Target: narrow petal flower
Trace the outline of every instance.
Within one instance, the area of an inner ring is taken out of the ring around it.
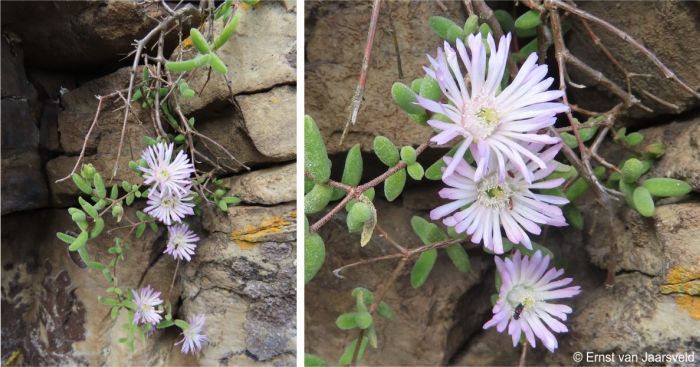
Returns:
[[[554,124],[556,114],[567,111],[569,106],[554,101],[564,95],[560,90],[548,90],[554,80],[547,77],[547,65],[536,65],[537,53],[532,53],[522,66],[517,75],[508,86],[501,90],[500,86],[507,64],[511,34],[501,37],[497,49],[491,33],[486,38],[491,53],[487,62],[486,47],[479,34],[469,36],[466,45],[458,38],[456,42],[456,51],[446,42],[443,49],[438,49],[436,59],[428,56],[432,68],[426,68],[426,73],[437,81],[447,99],[443,104],[418,96],[418,104],[430,111],[447,116],[453,123],[431,120],[427,123],[440,132],[431,139],[440,145],[460,137],[459,150],[462,154],[469,148],[477,161],[476,180],[480,179],[491,170],[491,165],[498,164],[500,179],[505,176],[504,167],[506,161],[526,161],[528,152],[521,145],[532,143],[555,144],[560,139],[537,132]],[[533,178],[523,165],[517,165],[526,182],[532,182]],[[443,173],[447,177],[453,173],[459,161],[453,161]],[[545,168],[544,162],[535,160],[541,168]],[[467,75],[463,75],[460,59]],[[469,87],[464,81],[469,80]]]
[[[143,172],[144,184],[151,185],[153,190],[157,190],[161,195],[172,194],[185,194],[191,182],[190,178],[191,174],[195,172],[193,166],[184,151],[179,151],[173,160],[174,143],[167,144],[162,142],[155,145],[147,147],[142,154],[142,158],[147,162],[147,167],[139,167]]]
[[[521,339],[521,333],[525,334],[527,340],[532,347],[536,347],[536,337],[541,340],[545,347],[552,352],[559,346],[554,333],[568,333],[567,327],[560,321],[566,321],[566,315],[572,312],[571,307],[548,302],[557,299],[570,298],[580,293],[580,286],[562,287],[571,283],[573,279],[569,278],[554,280],[563,274],[563,270],[552,268],[548,269],[550,258],[537,251],[532,257],[524,256],[517,251],[513,257],[503,260],[499,257],[495,257],[496,266],[502,281],[497,302],[493,309],[494,316],[484,324],[484,330],[496,325],[497,331],[502,332],[507,328],[515,347]]]
[[[432,210],[430,214],[432,220],[443,219],[444,224],[455,229],[457,233],[466,233],[470,235],[472,242],[478,244],[483,240],[484,246],[496,254],[503,254],[503,241],[502,228],[509,241],[519,243],[531,249],[531,242],[527,233],[538,235],[541,231],[540,225],[567,226],[562,210],[556,205],[562,205],[568,202],[564,197],[534,193],[532,189],[551,189],[563,184],[563,179],[545,180],[554,169],[557,163],[552,160],[562,145],[559,144],[539,153],[540,159],[545,161],[548,169],[541,169],[533,160],[527,164],[520,162],[524,169],[531,173],[535,181],[529,184],[513,161],[503,165],[506,173],[502,178],[495,162],[491,164],[493,168],[486,172],[481,179],[476,179],[478,173],[465,160],[459,159],[452,176],[443,177],[443,182],[449,186],[439,192],[440,197],[453,201]],[[530,145],[526,147],[530,152],[539,150],[542,145]],[[445,161],[450,164],[457,160],[446,156]]]
[[[159,220],[166,225],[170,225],[181,221],[185,216],[194,214],[192,199],[192,193],[188,185],[184,194],[172,192],[165,194],[159,192],[152,188],[149,193],[147,202],[148,206],[144,210],[144,212]]]
[[[177,345],[182,343],[181,351],[184,355],[190,353],[195,354],[201,351],[203,344],[207,339],[203,333],[205,324],[205,316],[200,314],[192,316],[188,319],[189,327],[182,332],[183,339],[176,343]]]
[[[171,255],[176,259],[185,259],[186,261],[190,261],[196,247],[196,242],[200,240],[200,239],[195,233],[191,231],[187,225],[183,223],[184,224],[177,224],[169,226],[168,229],[169,234],[167,246],[164,252]]]
[[[163,303],[163,301],[159,298],[161,293],[152,289],[149,284],[145,287],[140,289],[138,293],[132,289],[133,301],[137,308],[134,314],[134,324],[138,325],[141,324],[150,324],[155,325],[161,321],[162,317],[160,314],[163,310],[158,310],[154,307]]]

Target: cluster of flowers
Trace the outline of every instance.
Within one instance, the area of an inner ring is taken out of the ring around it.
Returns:
[[[564,95],[562,91],[549,89],[554,79],[547,76],[547,65],[538,65],[535,52],[528,57],[511,83],[505,87],[501,86],[509,56],[510,34],[501,38],[497,47],[491,34],[484,40],[478,35],[469,35],[466,46],[460,39],[456,39],[456,50],[446,42],[443,49],[438,49],[436,58],[428,56],[431,66],[425,68],[427,75],[436,80],[448,101],[443,103],[420,97],[416,103],[435,114],[427,123],[439,132],[430,140],[440,145],[459,139],[455,155],[443,158],[447,164],[441,180],[448,186],[439,192],[439,196],[452,201],[431,211],[431,220],[442,219],[444,224],[470,236],[473,243],[482,245],[499,256],[504,253],[502,229],[509,241],[533,249],[529,234],[540,235],[542,225],[564,226],[568,225],[559,206],[569,202],[563,197],[534,193],[532,189],[553,189],[563,184],[564,178],[547,179],[557,166],[554,159],[562,146],[560,139],[547,133],[547,129],[554,125],[558,113],[568,111],[568,106],[555,101]],[[511,258],[494,257],[502,283],[492,317],[483,328],[495,327],[502,333],[507,326],[515,347],[523,332],[532,347],[536,346],[536,335],[551,352],[558,347],[557,341],[552,332],[567,332],[566,326],[562,322],[572,310],[567,306],[547,302],[556,299],[572,297],[581,292],[578,286],[563,287],[572,282],[571,277],[554,281],[563,274],[563,270],[548,269],[550,258],[538,251],[531,257],[516,252]],[[473,168],[463,157],[469,150],[477,166]],[[466,71],[466,80],[460,65],[460,61]]]
[[[147,167],[139,167],[143,173],[144,183],[150,186],[148,197],[148,205],[144,211],[168,226],[168,241],[164,253],[171,255],[174,259],[190,261],[200,238],[184,223],[180,223],[185,216],[194,214],[192,201],[193,197],[191,175],[195,172],[194,166],[183,151],[179,151],[173,160],[174,144],[159,143],[153,146],[149,146],[142,154],[142,158],[146,161]],[[137,307],[134,317],[134,324],[146,324],[157,325],[162,319],[162,307],[163,301],[160,297],[161,293],[147,285],[138,291],[132,290],[134,301]],[[183,339],[176,344],[182,343],[181,352],[186,353],[195,353],[200,351],[207,337],[203,335],[205,319],[205,315],[194,315],[188,319],[189,327],[182,332]]]

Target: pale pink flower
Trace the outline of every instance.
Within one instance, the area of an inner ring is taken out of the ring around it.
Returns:
[[[141,324],[150,324],[155,325],[161,321],[162,317],[160,314],[163,310],[157,310],[156,307],[164,302],[159,298],[161,293],[152,289],[149,284],[146,287],[142,288],[137,292],[132,289],[133,301],[137,308],[134,314],[134,324],[138,325]]]
[[[144,212],[159,220],[166,225],[170,225],[181,221],[185,216],[194,214],[194,204],[191,202],[193,193],[190,190],[190,186],[185,186],[186,190],[184,194],[174,192],[170,192],[165,194],[159,192],[151,187],[148,197],[147,206],[144,210]]]
[[[486,48],[480,34],[468,36],[468,51],[461,39],[456,39],[456,51],[445,41],[444,49],[438,49],[436,58],[428,57],[432,67],[424,69],[428,75],[437,81],[447,99],[443,102],[436,102],[419,96],[417,103],[429,111],[446,115],[452,122],[446,122],[434,119],[427,122],[440,132],[430,140],[439,144],[445,144],[456,138],[461,139],[454,157],[462,157],[469,148],[477,163],[474,179],[479,181],[489,170],[491,164],[495,161],[499,162],[499,178],[505,178],[504,161],[512,161],[527,182],[534,180],[525,163],[529,158],[541,168],[546,168],[545,162],[523,147],[523,143],[555,144],[559,138],[537,132],[555,124],[555,114],[569,110],[567,105],[553,101],[564,95],[560,90],[548,90],[554,79],[546,78],[548,65],[536,65],[537,57],[536,53],[531,54],[523,64],[517,75],[505,89],[500,88],[507,64],[511,34],[501,37],[497,48],[491,33],[486,38],[491,53],[487,63]],[[442,174],[449,176],[454,172],[459,160],[453,160]],[[465,68],[466,76],[462,71],[460,64]]]
[[[546,348],[552,352],[558,347],[558,343],[553,333],[564,333],[568,331],[567,327],[562,323],[572,311],[571,307],[561,304],[549,303],[554,300],[573,297],[581,292],[579,285],[562,288],[572,282],[572,278],[554,280],[563,274],[563,269],[549,268],[550,258],[538,251],[531,257],[523,256],[517,251],[512,259],[507,258],[503,260],[499,257],[494,257],[502,283],[499,292],[499,298],[492,311],[494,315],[482,328],[487,329],[496,325],[497,332],[503,332],[508,326],[508,333],[512,338],[513,346],[517,345],[523,332],[531,347],[536,347],[536,337],[540,339]]]
[[[527,232],[537,235],[541,233],[540,225],[567,226],[562,210],[557,205],[567,204],[568,200],[562,197],[535,193],[532,189],[545,189],[556,188],[565,182],[563,178],[544,180],[558,165],[552,160],[562,145],[555,145],[542,152],[536,153],[543,145],[536,144],[525,147],[530,151],[538,154],[541,160],[546,163],[547,168],[541,169],[533,160],[526,165],[526,170],[532,173],[532,184],[528,182],[512,162],[504,165],[505,179],[501,180],[498,174],[490,168],[483,176],[477,179],[475,169],[462,159],[443,157],[449,165],[456,160],[454,175],[443,176],[443,182],[449,186],[439,192],[440,197],[453,201],[434,209],[429,213],[432,220],[443,219],[444,224],[455,229],[457,233],[466,233],[471,235],[471,241],[476,244],[483,242],[485,247],[497,254],[503,254],[502,226],[510,242],[522,244],[528,248],[533,248]]]
[[[203,334],[205,323],[205,316],[200,314],[192,316],[188,319],[189,327],[182,331],[183,339],[176,343],[176,345],[182,343],[181,352],[185,354],[191,353],[194,354],[201,351],[203,343],[207,341],[207,337]]]
[[[167,144],[162,142],[155,145],[147,147],[142,154],[142,158],[147,162],[147,167],[138,167],[143,173],[144,183],[148,185],[152,185],[152,191],[157,190],[160,195],[172,194],[185,194],[191,184],[190,175],[195,172],[194,168],[186,154],[181,150],[172,160],[174,145],[173,143]]]
[[[186,261],[190,261],[196,247],[196,242],[201,239],[192,231],[189,228],[186,224],[182,223],[183,224],[175,224],[168,227],[168,242],[164,253],[170,254],[172,256],[176,259],[185,259]]]

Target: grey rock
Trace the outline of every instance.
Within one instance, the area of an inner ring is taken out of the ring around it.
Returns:
[[[228,195],[233,195],[238,197],[244,202],[254,204],[273,205],[293,201],[296,199],[296,162],[282,166],[254,171],[229,178],[224,180],[224,184],[231,188]]]
[[[244,120],[246,130],[257,150],[267,157],[278,159],[290,159],[296,155],[296,91],[294,87],[285,86],[276,88],[264,93],[237,96],[236,101],[240,107]]]
[[[236,32],[226,44],[216,51],[228,67],[233,95],[237,95],[243,92],[253,93],[265,90],[283,84],[296,82],[296,14],[294,9],[286,9],[282,3],[274,2],[263,2],[250,9],[245,9]],[[208,106],[228,104],[230,95],[228,87],[224,79],[217,75],[212,75],[200,97],[183,102],[183,109],[185,113],[201,110]],[[196,73],[189,83],[198,92],[207,80],[207,73]],[[218,34],[222,27],[221,22],[215,22],[214,33]]]
[[[687,121],[674,121],[667,125],[640,130],[645,137],[644,143],[662,142],[665,146],[666,151],[660,160],[654,163],[651,170],[645,177],[670,177],[686,181],[692,186],[694,191],[700,192],[700,118],[696,117]]]

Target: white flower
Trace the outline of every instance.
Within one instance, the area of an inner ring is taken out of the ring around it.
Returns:
[[[558,187],[565,181],[561,178],[541,181],[557,167],[553,159],[561,147],[560,143],[539,154],[541,160],[547,163],[547,169],[540,169],[533,161],[526,166],[528,172],[532,169],[533,183],[529,183],[512,164],[505,165],[505,180],[501,181],[496,172],[488,170],[483,178],[477,179],[475,170],[462,159],[444,158],[449,164],[457,160],[454,175],[443,177],[443,182],[450,186],[439,191],[439,196],[453,201],[434,209],[429,213],[432,220],[444,218],[443,223],[454,228],[456,232],[470,234],[472,242],[478,244],[483,240],[485,247],[497,254],[503,254],[502,226],[508,239],[514,243],[520,243],[531,249],[531,242],[526,231],[539,236],[541,230],[539,225],[567,226],[561,209],[556,206],[568,203],[567,199],[557,196],[538,194],[531,191],[533,189],[546,189]],[[529,145],[527,150],[537,152],[542,145]]]
[[[144,210],[144,212],[159,220],[165,224],[170,225],[175,222],[180,222],[185,216],[194,214],[192,199],[192,193],[188,185],[184,194],[172,192],[168,193],[160,193],[156,190],[152,188],[149,193],[147,202],[148,206]]]
[[[191,231],[187,225],[183,223],[184,224],[177,224],[169,226],[168,229],[169,236],[167,246],[164,252],[171,255],[176,259],[186,259],[186,261],[190,261],[196,247],[196,242],[200,240],[200,239],[195,233]]]
[[[555,124],[555,114],[569,110],[567,105],[553,101],[564,95],[560,90],[547,90],[553,82],[553,78],[546,78],[548,65],[536,65],[537,56],[534,52],[528,57],[511,83],[501,91],[500,86],[507,65],[509,46],[511,39],[510,34],[501,38],[497,49],[491,34],[486,37],[491,54],[487,61],[486,50],[480,34],[468,36],[469,55],[461,39],[456,40],[456,51],[445,41],[444,50],[438,49],[437,58],[428,57],[433,68],[425,68],[427,74],[437,81],[447,99],[446,103],[437,102],[418,96],[418,104],[432,112],[446,115],[452,122],[446,122],[435,119],[429,120],[428,124],[440,131],[431,141],[444,144],[456,138],[462,138],[454,157],[462,157],[468,148],[476,160],[475,180],[479,180],[488,172],[494,156],[499,164],[499,179],[504,179],[506,173],[504,169],[506,161],[512,161],[527,182],[532,182],[532,174],[526,169],[525,162],[529,158],[541,168],[546,168],[545,162],[523,147],[523,143],[555,144],[559,138],[537,132]],[[453,160],[443,174],[447,177],[453,173],[460,160]],[[460,67],[460,60],[466,71],[470,88]]]
[[[147,162],[147,167],[139,167],[143,174],[145,184],[152,185],[152,191],[157,190],[162,195],[173,193],[176,194],[185,194],[191,184],[190,175],[195,172],[194,167],[190,162],[188,157],[183,151],[179,151],[173,161],[171,162],[174,146],[173,142],[167,145],[161,142],[154,146],[150,146],[145,149],[142,154],[142,158]]]
[[[202,345],[207,339],[205,335],[203,335],[205,320],[205,316],[200,314],[192,316],[188,320],[190,326],[182,332],[183,339],[176,343],[176,345],[182,343],[181,352],[185,354],[191,353],[194,354],[202,350]]]
[[[158,310],[154,307],[163,303],[163,302],[160,298],[160,292],[155,291],[148,285],[145,287],[140,289],[138,293],[132,289],[133,301],[137,308],[134,313],[134,325],[149,323],[155,325],[163,318],[160,314],[163,310]]]
[[[512,259],[507,258],[503,260],[499,257],[495,257],[495,262],[502,282],[497,303],[493,308],[494,317],[483,325],[484,329],[496,326],[498,332],[503,332],[508,326],[508,334],[512,336],[513,347],[520,341],[521,333],[525,334],[527,340],[532,347],[536,347],[536,341],[535,336],[543,342],[546,348],[552,352],[558,347],[558,343],[553,333],[563,333],[568,331],[567,327],[562,323],[573,310],[567,305],[549,303],[553,300],[573,297],[581,292],[579,285],[562,288],[572,282],[572,278],[554,280],[563,274],[563,269],[549,268],[550,256],[543,256],[539,250],[532,257],[521,256],[520,252],[516,252]]]

